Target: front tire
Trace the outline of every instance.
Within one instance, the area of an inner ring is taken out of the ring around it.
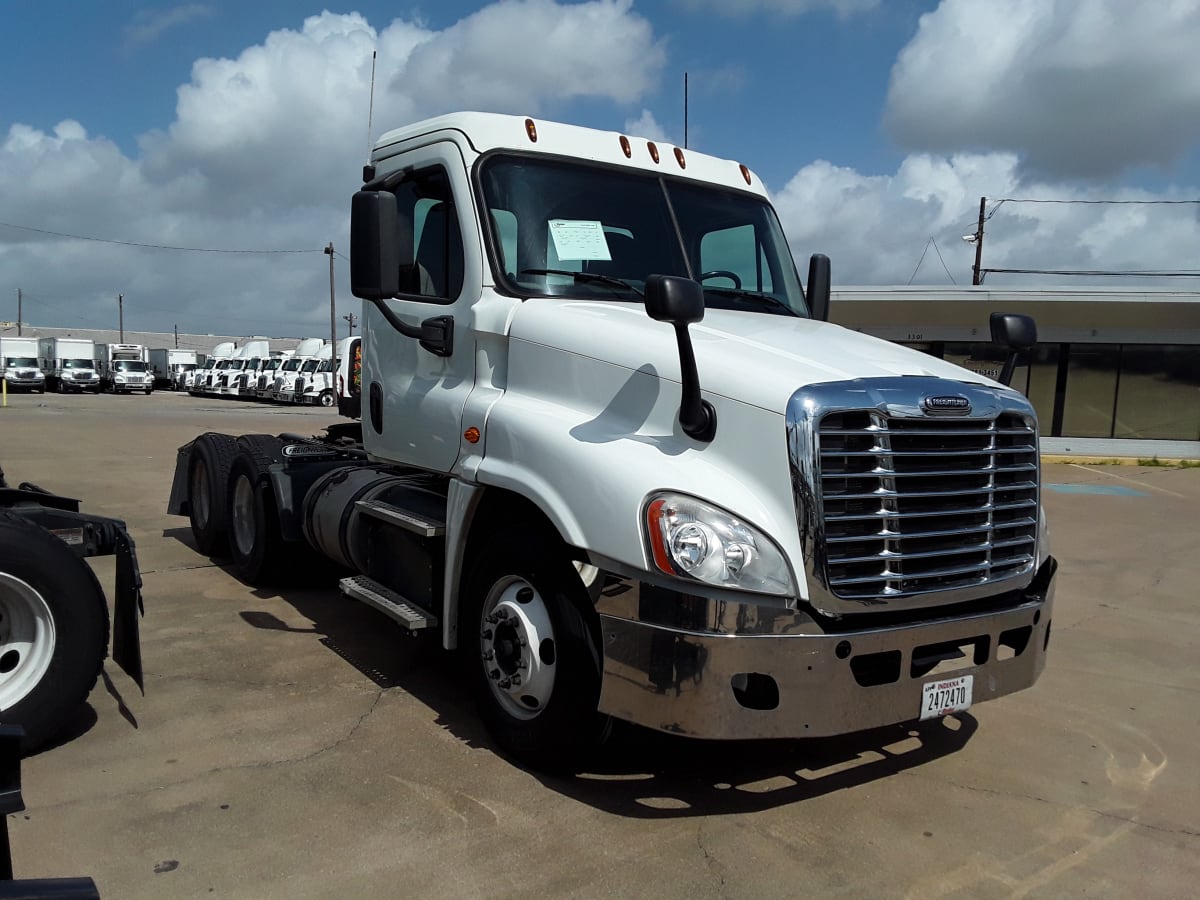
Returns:
[[[84,702],[96,682],[107,651],[109,622],[106,601],[92,570],[59,539],[15,514],[0,513],[0,720],[24,728],[23,753],[32,751],[60,732],[68,716]]]
[[[608,732],[608,718],[598,713],[602,666],[596,618],[581,581],[558,538],[532,529],[513,529],[520,537],[503,537],[490,541],[477,559],[467,583],[459,645],[468,665],[481,717],[499,745],[519,761],[542,771],[575,772]]]

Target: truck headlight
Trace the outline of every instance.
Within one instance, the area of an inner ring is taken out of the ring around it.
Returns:
[[[721,587],[779,595],[794,596],[797,592],[787,561],[778,546],[762,532],[721,509],[692,497],[673,493],[653,494],[645,509],[645,527],[653,561],[656,567],[664,573]]]

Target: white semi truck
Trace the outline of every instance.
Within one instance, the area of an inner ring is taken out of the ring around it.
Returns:
[[[38,356],[41,370],[45,378],[45,385],[48,390],[62,393],[87,390],[97,392],[100,388],[100,377],[96,367],[94,342],[89,339],[52,337],[38,339]]]
[[[342,360],[347,358],[351,346],[360,338],[348,337],[337,341],[336,352],[331,358],[322,359],[313,373],[304,377],[302,389],[295,395],[296,402],[327,407],[338,406],[338,376]]]
[[[191,381],[187,386],[188,392],[194,396],[206,393],[214,378],[219,364],[223,361],[227,361],[233,354],[237,347],[236,342],[219,342],[207,357],[201,367],[197,369]]]
[[[39,349],[38,339],[22,337],[0,337],[0,367],[6,390],[22,390],[43,393],[45,389],[45,379],[38,360]]]
[[[199,365],[198,353],[194,350],[177,348],[150,348],[148,355],[150,369],[154,377],[155,387],[177,390],[180,383],[180,375],[188,371],[194,371]],[[182,382],[186,384],[186,376]]]
[[[1051,627],[1055,570],[1040,502],[1038,427],[1033,406],[1016,390],[938,359],[829,324],[830,261],[814,254],[804,288],[760,179],[745,166],[660,142],[518,117],[463,112],[388,132],[377,143],[351,207],[351,285],[362,304],[362,423],[333,424],[322,437],[204,434],[180,449],[168,510],[189,517],[198,547],[215,554],[227,539],[234,570],[250,585],[286,576],[316,551],[355,573],[340,580],[341,592],[458,652],[489,730],[501,747],[532,766],[572,768],[601,740],[610,716],[682,735],[719,739],[815,737],[944,716],[1033,685],[1043,669]],[[996,313],[991,327],[1014,361],[1036,338],[1030,319]]]
[[[141,345],[118,343],[116,344],[97,344],[95,348],[97,366],[100,377],[101,390],[116,393],[126,393],[141,392],[149,396],[154,386],[154,377],[149,368],[147,347]]]
[[[281,401],[281,394],[285,394],[290,402],[295,381],[307,362],[315,358],[327,342],[320,338],[308,338],[300,341],[291,357],[282,364],[276,371],[266,395],[270,400]]]
[[[283,403],[300,403],[304,401],[305,393],[314,380],[319,379],[319,374],[328,370],[333,358],[333,345],[325,342],[311,358],[304,361],[294,373],[284,373],[284,379],[278,386],[273,399]]]
[[[220,395],[230,397],[240,397],[249,392],[249,396],[254,397],[259,372],[263,363],[271,358],[270,341],[261,339],[248,340],[237,350],[230,365],[224,372],[220,373],[217,390]]]
[[[251,396],[256,399],[267,400],[275,380],[284,365],[291,359],[295,352],[291,350],[285,351],[273,350],[269,358],[263,360],[253,380],[253,384],[242,392],[246,396]]]

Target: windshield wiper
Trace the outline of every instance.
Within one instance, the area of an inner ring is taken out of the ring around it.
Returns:
[[[571,277],[576,281],[580,282],[599,283],[621,288],[631,291],[638,296],[643,297],[643,292],[631,284],[622,279],[597,273],[556,269],[535,268],[521,269],[520,274],[545,275],[559,275]]]
[[[740,289],[713,287],[704,287],[705,294],[712,293],[737,299],[754,301],[783,310],[790,315],[799,317],[799,314],[783,301],[771,295],[759,292]]]

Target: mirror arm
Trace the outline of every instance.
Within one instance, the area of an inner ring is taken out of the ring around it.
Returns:
[[[715,436],[716,426],[716,413],[714,407],[701,397],[698,372],[688,329],[686,323],[675,323],[674,327],[678,345],[681,367],[681,403],[678,417],[681,428],[689,436],[701,442],[711,442]]]
[[[437,356],[446,357],[452,355],[453,347],[454,320],[452,316],[438,316],[423,320],[420,325],[408,325],[382,299],[371,299],[370,301],[396,331],[407,337],[418,339],[422,347]]]

